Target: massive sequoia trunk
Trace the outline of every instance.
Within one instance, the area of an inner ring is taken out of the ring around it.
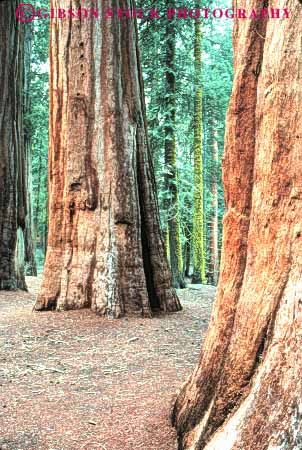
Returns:
[[[15,10],[20,1],[12,0],[11,2],[0,2],[0,34],[1,38],[0,53],[0,289],[26,289],[24,278],[24,235],[26,212],[26,195],[25,164],[23,137],[22,89],[23,77],[23,33],[22,26],[16,22]]]
[[[90,307],[99,314],[111,317],[119,317],[125,314],[139,314],[150,316],[153,310],[175,311],[181,308],[171,283],[171,275],[168,267],[159,226],[159,220],[152,163],[147,140],[142,86],[136,29],[134,20],[113,18],[105,20],[51,20],[50,81],[50,136],[49,159],[49,222],[48,247],[41,291],[35,309],[66,309]],[[132,1],[101,1],[90,0],[85,2],[85,8],[98,8],[104,15],[107,8],[132,8]],[[78,8],[78,1],[71,2],[52,0],[51,7]]]
[[[232,450],[299,450],[302,444],[302,389],[302,228],[302,187],[301,152],[302,121],[300,115],[302,104],[302,36],[301,4],[293,0],[286,0],[281,4],[291,11],[289,20],[236,20],[234,30],[235,74],[233,91],[227,118],[226,143],[223,167],[227,211],[224,221],[223,252],[218,290],[210,325],[198,364],[193,374],[182,388],[174,409],[174,420],[179,436],[179,449]],[[248,0],[239,5],[248,9],[257,8],[259,2]],[[270,1],[269,6],[279,7],[280,3]]]

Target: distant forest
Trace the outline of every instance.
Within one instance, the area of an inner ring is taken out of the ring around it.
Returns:
[[[232,21],[213,19],[202,21],[178,19],[172,20],[138,20],[138,28],[145,96],[149,141],[155,170],[161,225],[168,258],[172,271],[174,287],[183,287],[189,278],[196,283],[217,284],[222,236],[222,219],[224,211],[224,203],[221,173],[221,162],[224,143],[225,119],[232,83],[233,71],[232,34]],[[33,23],[25,25],[27,32],[26,40],[31,60],[28,90],[30,101],[25,117],[26,132],[31,141],[32,167],[32,197],[35,256],[38,273],[42,273],[47,243],[48,203],[47,175],[48,164],[49,80],[49,20],[36,19]],[[172,3],[158,0],[155,6],[161,10]],[[26,274],[32,274],[34,270],[31,263],[26,263]],[[48,1],[42,0],[39,5],[48,9]],[[145,7],[144,2],[139,0],[136,7]],[[226,7],[228,2],[223,1],[217,6]],[[187,2],[186,7],[194,7],[193,2]]]

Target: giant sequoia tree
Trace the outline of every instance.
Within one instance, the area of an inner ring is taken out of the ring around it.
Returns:
[[[286,0],[283,4],[292,12],[289,20],[236,20],[234,31],[235,69],[234,85],[227,118],[226,142],[223,166],[227,212],[224,219],[224,236],[220,279],[210,327],[202,350],[199,363],[192,375],[182,388],[174,409],[174,420],[179,436],[179,448],[194,450],[263,450],[300,449],[302,444],[301,398],[302,386],[302,231],[301,227],[302,207],[302,191],[301,150],[302,122],[299,114],[302,107],[301,4],[293,0]],[[257,8],[257,0],[246,0],[241,6],[248,9]],[[276,6],[276,2],[270,2],[270,6]]]
[[[26,226],[27,203],[26,176],[27,162],[24,151],[22,94],[23,80],[23,32],[15,17],[15,10],[20,1],[0,2],[0,34],[1,38],[0,53],[0,289],[8,289],[25,288],[24,273],[24,234]]]
[[[153,310],[175,311],[181,308],[173,288],[160,233],[158,212],[152,163],[147,140],[142,82],[135,24],[134,20],[113,18],[109,20],[100,21],[96,20],[72,21],[55,20],[51,21],[50,80],[50,136],[49,159],[49,230],[47,254],[41,290],[35,309],[65,309],[90,307],[99,314],[115,317],[136,312],[150,317]],[[85,8],[98,8],[103,12],[108,8],[133,8],[132,0],[110,0],[103,2],[90,0],[85,2]],[[51,7],[78,8],[78,1],[71,2],[52,0]]]

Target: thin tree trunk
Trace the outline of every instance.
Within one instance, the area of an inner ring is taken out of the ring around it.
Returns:
[[[42,179],[42,155],[43,154],[39,153],[39,157],[38,176],[38,183],[36,197],[36,202],[34,228],[34,238],[35,244],[37,241],[39,237],[39,244],[40,242],[40,235],[39,224],[40,204],[40,195]]]
[[[192,248],[192,221],[193,217],[192,213],[193,207],[193,203],[191,199],[191,196],[189,192],[190,188],[186,194],[184,202],[184,231],[185,241],[184,260],[185,264],[184,271],[184,276],[188,278],[192,276],[191,270]],[[185,159],[185,164],[191,166],[193,162],[194,153],[192,148],[188,148]]]
[[[165,249],[165,253],[168,260],[169,261],[170,252],[169,243],[169,233],[168,226],[164,226],[166,227],[163,230],[163,238]]]
[[[178,311],[181,307],[171,283],[171,277],[166,258],[160,228],[152,161],[147,141],[142,81],[137,43],[137,33],[134,20],[122,20],[115,17],[107,21],[87,20],[82,22],[58,20],[51,20],[51,38],[49,184],[49,218],[47,254],[41,289],[35,309],[69,309],[89,307],[101,315],[117,318],[126,314],[140,314],[150,317],[155,310]],[[121,1],[109,0],[98,4],[101,9],[121,7],[125,9],[134,7],[131,0]],[[72,2],[52,0],[51,7],[77,8],[77,1]],[[85,8],[97,7],[95,0],[87,0]]]
[[[204,197],[203,192],[204,188],[203,175],[203,167],[202,122],[202,88],[201,83],[202,71],[202,55],[201,51],[202,39],[202,25],[200,20],[195,20],[195,38],[194,47],[195,69],[195,94],[194,117],[194,202],[193,225],[193,272],[192,283],[206,283],[206,257],[204,237],[205,220],[204,213]]]
[[[0,289],[14,289],[18,288],[25,289],[23,251],[24,243],[23,233],[25,228],[26,206],[25,164],[23,134],[22,94],[23,72],[23,32],[15,17],[15,10],[20,1],[13,1],[0,3],[0,34],[1,38],[0,55],[0,177]]]
[[[216,122],[214,122],[212,131],[213,135],[212,146],[212,158],[213,166],[211,184],[211,189],[212,201],[210,219],[210,241],[209,245],[210,249],[209,261],[208,274],[208,281],[215,285],[217,284],[219,272],[219,261],[218,238],[218,180],[217,176],[218,164],[218,155],[217,126]]]
[[[176,107],[175,52],[176,39],[175,22],[173,20],[167,21],[166,28],[166,97],[165,112],[166,116],[165,135],[165,159],[166,173],[165,177],[166,190],[169,196],[166,202],[166,212],[169,231],[169,259],[172,275],[172,283],[174,287],[179,288],[185,287],[183,275],[183,264],[179,205],[178,181],[177,172],[177,154],[175,130],[176,124]],[[167,7],[171,6],[171,0],[166,0]]]
[[[185,245],[185,270],[184,272],[186,277],[190,277],[190,273],[191,255],[191,236],[192,234],[190,229],[190,225],[189,220],[185,225],[185,236],[186,240]]]
[[[46,221],[43,225],[43,244],[42,246],[44,257],[46,257],[47,247],[47,241],[48,229]]]
[[[27,116],[30,111],[31,102],[30,97],[30,82],[31,60],[32,38],[32,31],[31,24],[28,23],[24,28],[24,66],[23,95],[24,127],[24,149],[26,165],[26,174],[25,178],[26,182],[26,190],[27,196],[26,200],[27,206],[27,211],[24,234],[24,254],[26,269],[25,269],[27,275],[37,276],[37,271],[35,259],[35,249],[33,237],[34,228],[33,223],[33,216],[32,181],[32,144],[31,133],[32,125]]]
[[[222,268],[210,326],[197,367],[182,389],[174,408],[174,422],[178,430],[180,449],[204,450],[299,450],[302,442],[301,400],[302,384],[302,317],[301,304],[302,242],[301,238],[302,196],[301,146],[302,126],[300,115],[302,104],[301,16],[302,8],[298,2],[287,0],[282,4],[292,12],[289,20],[235,20],[234,36],[235,72],[233,92],[228,112],[223,173],[227,211],[224,221]],[[252,9],[260,5],[254,0],[243,2],[242,7]]]

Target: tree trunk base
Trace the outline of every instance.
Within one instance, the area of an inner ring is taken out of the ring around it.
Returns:
[[[2,279],[0,283],[0,290],[12,291],[21,290],[26,291],[28,290],[24,279],[19,280],[10,278],[11,279],[7,280]]]

